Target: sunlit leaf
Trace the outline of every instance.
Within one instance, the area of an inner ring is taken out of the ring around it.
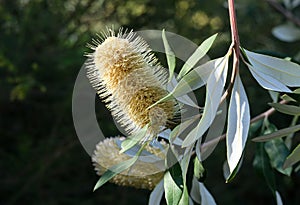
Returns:
[[[194,176],[193,179],[191,192],[191,196],[193,200],[199,204],[204,205],[216,205],[216,203],[214,199],[210,193],[206,188],[203,183],[197,181],[197,180]]]
[[[285,114],[292,115],[300,115],[300,108],[299,106],[289,105],[277,103],[269,103],[269,105],[273,107],[278,111]]]
[[[216,203],[214,199],[210,193],[206,188],[203,183],[199,182],[200,193],[201,197],[201,204],[204,205],[216,205]]]
[[[278,130],[279,131],[272,132],[272,133],[257,137],[252,139],[252,141],[257,142],[263,142],[268,141],[273,139],[282,137],[286,136],[291,133],[293,133],[299,130],[300,130],[300,125],[297,125],[290,127]]]
[[[208,78],[206,90],[205,108],[201,119],[197,126],[190,132],[184,140],[183,142],[183,146],[186,147],[192,144],[204,134],[209,127],[213,121],[215,117],[220,103],[223,90],[226,81],[228,66],[228,55],[227,55],[222,58],[217,60],[215,64],[215,68]]]
[[[182,193],[182,188],[179,186],[182,185],[182,180],[181,175],[180,166],[176,166],[179,164],[176,164],[176,165],[170,168],[170,170],[165,173],[164,178],[164,183],[165,197],[168,205],[178,205],[179,202],[181,198],[183,191]]]
[[[285,169],[289,167],[290,167],[296,163],[300,161],[300,144],[297,145],[297,146],[292,152],[286,159],[283,166],[283,169]]]
[[[230,171],[232,173],[238,164],[243,153],[244,148],[247,140],[250,122],[250,112],[248,100],[241,80],[237,74],[234,84],[231,96],[229,107],[228,121],[227,132],[226,142],[227,150],[227,159]]]
[[[199,66],[186,75],[181,79],[173,90],[166,96],[155,103],[148,108],[150,108],[162,102],[167,101],[173,98],[176,98],[177,100],[182,102],[193,107],[198,107],[198,105],[193,102],[187,101],[181,101],[181,96],[183,96],[205,85],[206,84],[209,77],[213,70],[220,64],[223,59],[224,58],[219,58],[206,62],[206,63]]]
[[[189,58],[183,66],[180,72],[177,77],[178,77],[179,80],[181,78],[193,68],[201,58],[205,56],[205,55],[209,50],[213,43],[217,35],[218,34],[214,34],[214,35],[205,40],[196,50]]]
[[[276,197],[276,201],[277,205],[283,205],[283,203],[280,195],[278,191],[275,192]]]
[[[242,156],[237,165],[233,171],[230,171],[229,165],[226,159],[225,163],[224,161],[223,168],[223,175],[226,181],[226,183],[230,183],[235,177],[239,171],[242,166],[243,158],[243,156]]]
[[[160,205],[161,200],[164,192],[164,182],[162,179],[156,186],[152,192],[151,193],[149,198],[149,202],[148,205]]]
[[[264,88],[268,90],[276,91],[281,92],[291,92],[291,90],[284,84],[275,78],[263,72],[260,71],[262,70],[256,70],[252,65],[248,64],[247,65],[251,73],[258,83]]]
[[[272,90],[268,90],[268,92],[270,96],[272,99],[273,103],[277,103],[278,101],[279,93]]]
[[[300,87],[300,65],[297,64],[287,60],[274,57],[266,55],[256,53],[248,51],[249,50],[244,49],[245,54],[246,54],[248,59],[256,72],[263,73],[266,75],[264,76],[271,76],[269,77],[277,80],[283,84],[287,86],[296,87]]]
[[[200,192],[199,181],[194,177],[193,176],[192,182],[192,186],[190,194],[191,197],[196,203],[201,204],[201,197]]]
[[[288,23],[280,25],[272,29],[272,34],[277,38],[282,41],[289,42],[293,42],[299,40],[300,40],[300,29],[292,24]]]
[[[206,177],[206,171],[203,166],[201,161],[197,158],[199,157],[195,157],[194,162],[194,175],[196,179],[200,182],[204,182],[204,180]]]
[[[94,188],[94,191],[100,187],[111,179],[118,174],[124,171],[130,167],[137,161],[138,157],[139,156],[134,156],[134,157],[128,160],[122,162],[109,168],[100,178],[96,184]]]
[[[170,46],[165,33],[165,31],[163,28],[162,34],[162,38],[165,50],[165,52],[166,56],[169,69],[169,83],[173,77],[174,72],[176,64],[176,59],[175,55]]]
[[[291,167],[286,169],[283,169],[283,165],[289,153],[289,151],[284,142],[281,138],[276,138],[278,139],[274,139],[267,142],[265,142],[264,147],[270,159],[270,162],[273,168],[274,168],[281,173],[287,175],[289,177],[292,171]]]
[[[145,137],[148,127],[148,125],[147,125],[132,135],[127,138],[127,139],[123,141],[121,145],[122,149],[121,148],[120,153],[123,153],[127,151],[133,147],[138,143]]]

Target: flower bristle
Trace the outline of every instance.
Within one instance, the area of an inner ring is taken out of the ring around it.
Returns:
[[[111,179],[110,182],[123,186],[129,186],[134,187],[140,189],[147,189],[152,190],[156,185],[163,178],[164,172],[164,166],[160,166],[156,163],[145,162],[138,160],[133,166],[126,170],[118,174]],[[125,139],[121,137],[117,137],[115,138],[107,138],[97,144],[96,149],[92,157],[92,161],[95,168],[97,174],[101,176],[104,172],[112,166],[120,163],[131,158],[124,153],[119,153],[120,149],[117,144],[116,140],[121,140]],[[145,148],[147,151],[163,161],[165,157],[165,153],[148,145]]]
[[[148,139],[150,139],[160,132],[164,127],[168,127],[174,120],[178,113],[178,104],[174,99],[157,105],[148,110],[147,108],[168,94],[166,87],[167,79],[168,75],[166,69],[161,66],[148,45],[142,38],[136,35],[132,31],[128,32],[120,30],[117,34],[108,28],[108,32],[102,34],[99,40],[93,40],[93,45],[88,45],[94,52],[88,55],[87,68],[87,75],[92,85],[111,111],[116,120],[124,127],[126,131],[130,134],[139,130],[149,123]]]

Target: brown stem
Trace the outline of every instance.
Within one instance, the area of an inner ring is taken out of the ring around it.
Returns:
[[[233,52],[233,67],[232,74],[229,86],[228,87],[224,93],[221,99],[221,102],[223,102],[230,94],[236,77],[239,72],[239,66],[240,48],[240,44],[237,26],[236,16],[234,4],[234,0],[228,0],[229,17],[230,21],[231,34],[232,42],[230,48]]]
[[[272,0],[266,0],[269,5],[270,5],[279,12],[286,18],[292,22],[296,25],[300,27],[300,19],[295,16],[294,15],[292,12],[286,9],[277,2],[278,1]]]

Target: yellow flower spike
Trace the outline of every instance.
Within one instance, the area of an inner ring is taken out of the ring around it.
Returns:
[[[151,155],[156,158],[156,162],[148,162],[140,160],[136,161],[134,165],[128,169],[118,174],[111,179],[110,182],[123,186],[129,186],[134,187],[140,189],[147,189],[151,190],[156,186],[163,177],[164,173],[164,160],[166,156],[166,152],[163,151],[158,148],[155,148],[149,145],[145,145],[145,149],[149,154],[151,158]],[[126,138],[122,137],[118,137],[114,138],[107,138],[96,145],[96,149],[92,157],[92,161],[96,171],[98,175],[102,175],[108,168],[127,160],[130,159],[130,156],[124,153],[119,153],[120,149],[116,142],[118,140],[122,141]],[[164,148],[168,145],[160,143]]]
[[[169,93],[166,91],[167,75],[167,71],[159,64],[157,59],[153,54],[146,42],[141,38],[135,35],[132,31],[128,33],[120,31],[117,35],[109,29],[107,34],[103,34],[102,41],[98,40],[93,41],[94,45],[89,45],[94,52],[88,55],[87,75],[92,85],[111,111],[113,115],[116,119],[126,130],[130,134],[139,130],[148,124],[150,125],[146,136],[142,141],[150,140],[164,129],[173,127],[176,123],[176,119],[178,119],[179,107],[175,100],[164,102],[154,106],[150,109],[146,109]]]

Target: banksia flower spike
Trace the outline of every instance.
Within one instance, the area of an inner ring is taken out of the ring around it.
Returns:
[[[129,186],[134,187],[140,189],[147,189],[151,190],[156,186],[163,177],[164,173],[164,162],[166,154],[165,150],[153,146],[147,145],[144,151],[150,158],[156,158],[152,162],[140,160],[137,160],[133,166],[126,170],[118,174],[111,179],[110,182],[123,186]],[[96,149],[92,157],[92,161],[96,171],[98,175],[101,175],[108,169],[112,166],[124,161],[128,160],[131,156],[125,153],[120,153],[120,148],[117,142],[121,142],[126,138],[122,137],[118,137],[114,138],[107,138],[96,145]],[[166,145],[160,144],[164,149]]]
[[[147,44],[142,38],[135,35],[132,31],[128,33],[120,31],[117,35],[109,29],[107,33],[103,33],[99,40],[93,40],[93,45],[88,45],[95,52],[88,54],[87,71],[87,75],[92,85],[111,111],[112,114],[121,125],[130,134],[134,133],[149,124],[147,134],[143,140],[151,139],[164,129],[174,125],[174,120],[178,112],[178,106],[175,100],[161,103],[148,109],[149,107],[163,97],[168,94],[166,90],[166,84],[168,75],[166,69],[159,65],[158,61]]]

